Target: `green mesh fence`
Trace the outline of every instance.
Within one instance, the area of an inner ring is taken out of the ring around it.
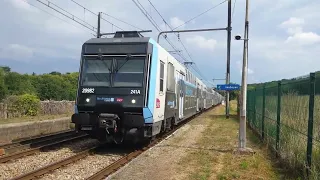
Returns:
[[[275,84],[271,85],[265,84],[247,92],[247,119],[249,126],[257,131],[265,142],[292,168],[297,168],[302,170],[306,168],[307,170],[305,175],[312,179],[320,179],[320,76],[317,76],[312,72],[309,77],[283,82],[279,81],[277,85]]]

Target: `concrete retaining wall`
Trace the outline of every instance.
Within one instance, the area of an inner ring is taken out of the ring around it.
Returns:
[[[70,129],[71,120],[69,116],[68,117],[58,119],[41,121],[30,122],[16,123],[0,125],[0,143],[8,143],[15,139],[26,138],[41,135],[53,133],[61,131]]]

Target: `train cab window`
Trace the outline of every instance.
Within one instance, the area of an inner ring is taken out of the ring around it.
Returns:
[[[164,62],[160,61],[160,92],[163,92],[164,80]]]

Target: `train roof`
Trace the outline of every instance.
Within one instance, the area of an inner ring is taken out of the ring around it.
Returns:
[[[86,41],[84,44],[91,44],[108,43],[148,43],[150,39],[150,37],[131,37],[129,38],[92,38]]]

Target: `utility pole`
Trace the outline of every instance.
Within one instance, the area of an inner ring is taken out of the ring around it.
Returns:
[[[227,62],[226,79],[226,84],[230,84],[230,62],[231,44],[231,30],[232,32],[231,21],[232,5],[231,0],[228,0],[228,16],[227,37]],[[226,111],[226,118],[229,119],[229,113],[230,107],[229,98],[229,91],[226,91]]]
[[[239,143],[238,148],[239,146],[239,151],[252,151],[252,150],[246,147],[246,109],[247,89],[247,74],[248,54],[248,46],[249,18],[248,12],[249,8],[249,0],[246,0],[246,4],[245,23],[244,40],[243,55],[243,59],[242,76],[241,95],[241,106],[240,115],[239,134]]]
[[[98,15],[98,19],[97,32],[97,38],[100,38],[101,37],[100,28],[100,22],[101,16],[101,12],[99,12]]]

